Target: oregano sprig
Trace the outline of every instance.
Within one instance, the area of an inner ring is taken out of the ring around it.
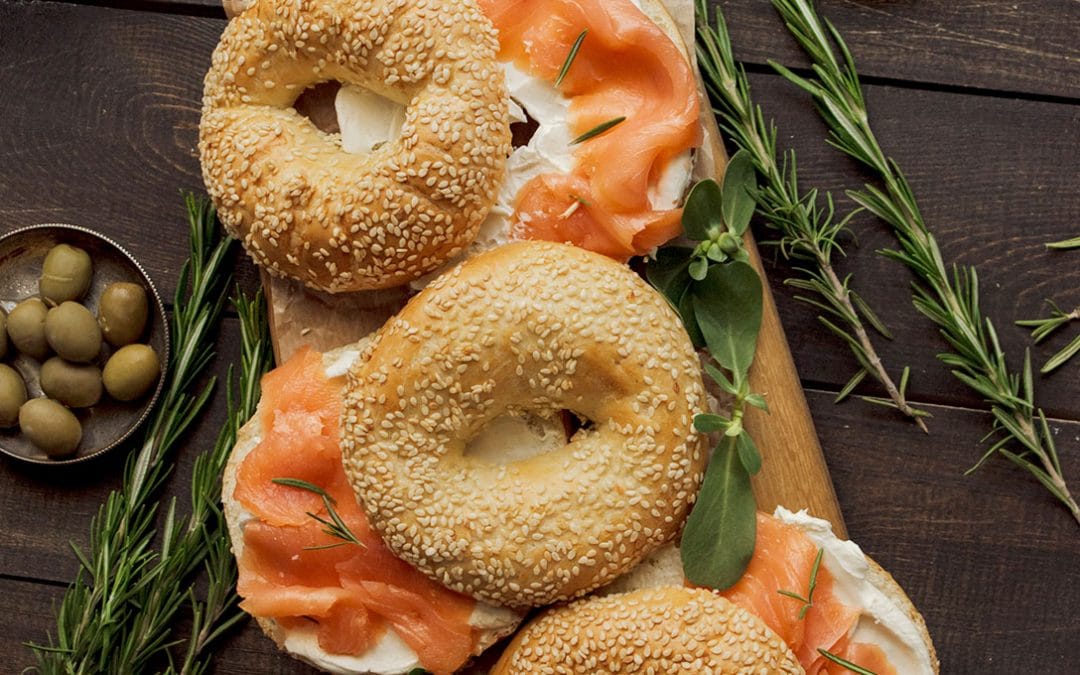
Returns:
[[[889,340],[891,334],[865,301],[852,287],[851,275],[841,276],[834,268],[833,257],[845,254],[838,241],[854,211],[841,218],[836,218],[832,195],[826,191],[821,202],[818,190],[801,191],[798,182],[796,156],[793,150],[786,151],[781,159],[776,147],[777,128],[772,120],[766,120],[760,107],[752,102],[749,82],[744,69],[736,65],[723,13],[716,7],[715,27],[709,24],[707,0],[697,0],[697,55],[707,88],[724,131],[736,146],[747,153],[763,182],[755,194],[758,209],[767,224],[780,232],[779,247],[784,256],[795,263],[795,269],[803,277],[786,279],[785,283],[807,293],[796,297],[822,311],[817,320],[848,345],[860,367],[836,396],[836,402],[842,401],[869,373],[885,388],[888,398],[862,397],[868,401],[890,406],[911,418],[923,431],[927,430],[923,418],[930,414],[911,405],[905,394],[910,370],[904,368],[899,386],[895,383],[877,352],[864,321]]]
[[[712,455],[697,500],[687,520],[680,547],[685,577],[695,585],[721,589],[732,586],[742,575],[753,553],[756,537],[756,506],[749,478],[761,468],[761,455],[742,422],[748,405],[768,409],[763,397],[750,391],[749,372],[755,354],[762,313],[762,282],[741,242],[754,210],[755,173],[745,153],[737,153],[729,163],[722,186],[711,180],[700,181],[690,192],[681,219],[685,236],[698,243],[693,248],[675,245],[661,248],[645,269],[649,280],[678,311],[695,346],[704,347],[714,363],[706,363],[705,371],[733,400],[729,415],[706,413],[695,415],[694,426],[700,433],[721,433],[721,438]]]
[[[847,192],[850,197],[890,226],[901,248],[882,253],[912,269],[918,280],[913,289],[915,308],[939,326],[951,350],[938,356],[958,379],[988,402],[994,421],[990,436],[998,437],[969,473],[997,453],[1031,474],[1066,506],[1079,525],[1080,508],[1066,485],[1052,434],[1042,410],[1036,406],[1030,355],[1026,355],[1023,368],[1019,373],[1010,370],[992,322],[981,313],[978,276],[974,266],[946,265],[935,237],[927,225],[908,181],[896,162],[886,156],[870,126],[869,117],[854,60],[836,27],[819,17],[810,0],[772,0],[791,34],[812,60],[812,75],[805,78],[774,62],[776,71],[811,95],[830,132],[829,143],[869,168],[879,179],[880,185],[867,184],[860,190]]]

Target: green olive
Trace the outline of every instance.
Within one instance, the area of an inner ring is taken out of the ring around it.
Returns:
[[[82,249],[65,244],[60,244],[49,250],[44,261],[39,286],[41,295],[55,305],[67,301],[80,300],[86,293],[90,286],[93,270],[90,256]]]
[[[8,339],[6,327],[6,314],[0,309],[0,359],[5,358],[7,354],[8,343]]]
[[[18,419],[20,428],[30,441],[52,458],[59,458],[71,455],[77,448],[82,438],[82,428],[80,422],[72,412],[54,400],[46,398],[36,398],[26,402],[19,410]]]
[[[18,422],[19,408],[26,402],[27,394],[25,384],[19,373],[8,365],[0,364],[0,427],[12,427]]]
[[[146,324],[148,313],[147,295],[142,286],[133,283],[120,282],[111,284],[105,288],[99,304],[98,319],[104,338],[111,344],[118,347],[136,342],[142,335]]]
[[[84,306],[68,300],[49,310],[45,322],[45,333],[48,344],[58,355],[68,361],[85,363],[94,359],[100,353],[102,342],[101,332],[97,322],[91,313]]]
[[[13,346],[20,352],[37,360],[43,360],[48,354],[49,348],[45,335],[45,321],[48,310],[43,302],[37,298],[29,298],[22,301],[15,306],[7,318],[7,332]]]
[[[41,389],[45,395],[73,408],[85,408],[95,405],[100,399],[102,391],[102,372],[95,364],[76,364],[65,361],[59,357],[52,357],[42,365],[39,376]]]
[[[103,371],[103,379],[105,388],[112,397],[121,401],[131,401],[137,399],[151,389],[158,379],[161,369],[159,357],[151,347],[139,343],[120,348],[108,360]]]

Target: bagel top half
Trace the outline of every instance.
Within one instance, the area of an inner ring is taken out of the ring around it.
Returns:
[[[349,373],[342,418],[344,464],[370,521],[392,551],[446,586],[487,602],[512,607],[537,606],[578,596],[615,578],[679,532],[700,484],[707,450],[704,437],[693,429],[692,417],[707,406],[697,356],[677,315],[662,297],[629,268],[603,256],[567,245],[533,241],[507,244],[466,261],[429,285],[375,336],[364,358]],[[467,442],[492,420],[508,413],[551,417],[569,410],[588,422],[557,450],[515,461],[492,462],[466,453]]]
[[[492,204],[503,177],[510,139],[506,92],[495,56],[498,45],[493,26],[471,0],[428,2],[421,0],[258,0],[227,24],[205,80],[199,145],[204,181],[226,228],[242,241],[250,256],[272,274],[293,277],[316,289],[333,292],[365,290],[400,285],[434,269],[469,245]],[[339,137],[322,132],[291,106],[306,88],[330,80],[359,86],[405,107],[400,134],[364,153],[345,153]]]

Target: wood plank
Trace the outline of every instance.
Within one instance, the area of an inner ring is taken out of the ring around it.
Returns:
[[[1080,5],[1070,0],[1030,0],[1020,3],[1004,3],[991,0],[956,0],[949,2],[878,2],[870,0],[818,0],[821,13],[835,23],[855,54],[861,75],[955,87],[969,87],[1026,94],[1080,98],[1080,42],[1076,38],[1076,28],[1080,23]],[[783,27],[770,3],[759,0],[709,0],[711,5],[721,7],[727,16],[738,59],[763,66],[770,58],[791,65],[806,65],[805,59]],[[92,0],[95,4],[224,17],[220,0]]]
[[[1045,250],[1044,243],[1080,234],[1080,199],[1076,198],[1075,177],[1080,174],[1080,125],[1075,124],[1078,106],[885,87],[866,88],[872,122],[885,151],[895,157],[905,171],[946,260],[977,265],[981,281],[984,315],[992,317],[1014,370],[1021,368],[1024,349],[1032,345],[1029,331],[1012,325],[1015,320],[1045,315],[1044,298],[1054,298],[1064,309],[1080,305],[1080,254]],[[850,226],[857,242],[847,242],[848,258],[837,259],[838,272],[854,274],[854,284],[896,336],[894,340],[875,339],[882,356],[896,377],[905,364],[912,367],[911,394],[918,400],[982,407],[979,398],[954,379],[934,355],[946,346],[931,323],[912,307],[908,285],[912,276],[898,264],[875,254],[876,250],[896,246],[892,233],[873,217],[863,213]],[[781,146],[797,149],[801,187],[833,190],[845,210],[852,205],[841,191],[861,186],[869,177],[823,141],[827,132],[801,92],[774,74],[751,76],[754,97],[767,115],[777,117]],[[796,292],[782,284],[791,267],[782,261],[768,271],[802,379],[837,391],[856,369],[848,348],[819,325],[810,306],[793,300]],[[1052,416],[1080,419],[1079,359],[1036,383],[1040,402]],[[1041,364],[1078,332],[1076,324],[1032,351],[1035,364]],[[866,382],[858,391],[879,394],[881,387]],[[755,228],[760,242],[771,236],[759,225]]]
[[[0,100],[0,144],[0,231],[33,222],[67,220],[101,228],[131,248],[148,269],[164,295],[170,296],[186,243],[182,236],[146,236],[146,232],[175,232],[183,217],[176,195],[178,187],[198,188],[201,183],[195,149],[200,81],[223,21],[50,3],[0,4],[0,87],[21,93]],[[1019,355],[1028,343],[1027,332],[1008,325],[1014,320],[1041,314],[1043,297],[1055,297],[1063,304],[1080,304],[1080,270],[1069,253],[1046,253],[1041,243],[1080,233],[1080,202],[1073,197],[1080,161],[1073,151],[1080,139],[1074,106],[886,87],[868,87],[869,100],[882,141],[909,172],[919,198],[948,255],[982,265],[987,311],[995,317],[1009,353]],[[851,272],[898,338],[881,346],[888,364],[911,364],[913,394],[919,399],[973,406],[978,403],[932,356],[942,345],[931,326],[913,311],[904,292],[907,274],[871,252],[892,242],[891,235],[866,217],[854,223],[861,245],[840,268]],[[837,189],[859,185],[864,176],[822,142],[824,130],[800,93],[773,75],[754,75],[755,97],[780,120],[782,143],[798,147],[803,185]],[[852,359],[782,285],[783,266],[768,270],[802,378],[838,390],[852,371]],[[1054,416],[1076,417],[1080,378],[1067,376],[1073,364],[1045,381],[1043,402]],[[48,31],[59,36],[60,52],[41,52],[23,37]],[[1064,342],[1064,335],[1034,350],[1039,363]],[[237,269],[248,284],[255,283],[254,269],[244,262]],[[85,67],[71,68],[81,53]]]
[[[947,2],[883,2],[872,0],[819,0],[815,4],[823,15],[835,24],[854,54],[861,75],[943,85],[1076,98],[1080,97],[1080,42],[1077,38],[1077,28],[1080,24],[1080,4],[1069,0],[1031,0],[1019,3],[1004,3],[991,0],[954,0]],[[737,59],[759,64],[774,60],[790,65],[807,65],[806,59],[783,26],[771,3],[760,0],[711,0],[725,11]]]
[[[179,190],[203,191],[196,144],[203,74],[225,21],[140,13],[45,2],[37,3],[0,4],[0,87],[16,94],[0,98],[0,231],[41,222],[66,222],[108,231],[147,268],[164,297],[172,297],[178,265],[186,256],[187,237],[159,236],[183,231],[184,213]],[[41,35],[55,36],[47,49],[38,44]],[[251,278],[252,268],[243,265],[240,269]]]
[[[941,673],[1029,673],[1036,662],[1041,672],[1071,673],[1080,659],[1080,618],[1074,609],[1080,605],[1080,587],[1076,583],[1076,560],[1080,558],[1080,539],[1070,515],[1040,485],[1008,463],[995,460],[970,477],[961,474],[980,454],[975,443],[989,422],[985,413],[930,405],[936,421],[933,434],[909,433],[908,424],[883,409],[832,405],[832,392],[808,391],[808,396],[853,541],[892,573],[925,616],[941,660]],[[1080,442],[1080,422],[1054,422],[1051,427],[1061,444]],[[1080,476],[1080,455],[1062,455],[1065,473]]]
[[[1080,659],[1080,642],[1070,638],[1080,630],[1080,619],[1074,610],[1080,603],[1080,585],[1076,585],[1074,562],[1080,554],[1080,543],[1068,514],[1053,502],[1039,486],[1004,463],[992,463],[971,477],[960,472],[977,454],[972,439],[987,422],[984,414],[945,406],[931,406],[942,431],[931,436],[906,435],[907,424],[882,410],[832,405],[830,392],[811,390],[808,395],[853,539],[897,578],[927,618],[945,672],[1026,673],[1034,657],[1045,672],[1068,672]],[[30,663],[19,643],[41,637],[51,624],[50,605],[61,596],[58,588],[0,578],[0,672],[16,672]],[[222,645],[215,673],[307,673],[311,670],[277,653],[269,642],[250,625]],[[85,530],[88,515],[80,513],[63,532],[55,532],[56,522],[39,523],[38,533],[50,541],[43,549],[55,558],[71,562],[64,539]],[[1053,422],[1058,439],[1080,439],[1080,422]],[[189,475],[187,467],[181,468],[169,492],[181,493]],[[1063,456],[1066,471],[1080,472],[1080,456]]]

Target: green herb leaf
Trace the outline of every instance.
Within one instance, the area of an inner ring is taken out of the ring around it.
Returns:
[[[686,523],[680,550],[685,576],[692,584],[722,590],[736,583],[741,577],[753,554],[756,537],[756,507],[751,487],[750,476],[740,460],[736,439],[725,439],[716,449],[706,471],[701,490]]]
[[[723,194],[719,185],[711,179],[706,179],[698,182],[691,190],[684,206],[682,217],[682,224],[684,232],[689,239],[700,241],[710,239],[710,230],[719,230],[723,225],[722,207],[723,203]]]
[[[700,281],[704,279],[707,273],[709,265],[707,259],[702,257],[693,257],[690,262],[688,268],[689,276],[695,281]]]
[[[737,447],[741,463],[747,472],[752,476],[757,474],[760,470],[762,465],[762,461],[759,450],[754,442],[747,432],[744,430],[738,435],[737,442]]]
[[[662,293],[674,307],[678,308],[680,302],[691,280],[688,271],[693,249],[682,247],[671,246],[662,248],[657,251],[655,258],[647,260],[645,269],[647,278],[651,285]]]
[[[743,380],[752,363],[761,322],[762,304],[762,288],[760,278],[755,270],[747,263],[734,261],[729,263],[710,267],[706,278],[692,286],[694,314],[703,338],[711,354],[719,364],[733,373],[733,381],[737,384]]]
[[[764,411],[769,413],[769,408],[765,397],[761,394],[751,394],[745,397],[746,403]]]
[[[841,666],[858,675],[876,675],[876,673],[844,659],[822,648],[818,648],[818,652],[827,659]]]
[[[719,415],[707,413],[702,413],[694,416],[693,421],[693,425],[696,430],[703,433],[710,433],[724,430],[732,423],[729,419]]]
[[[559,87],[567,74],[577,54],[588,31],[587,28],[580,33],[571,47],[554,83],[554,87]]]
[[[729,161],[723,180],[722,212],[724,220],[729,230],[740,236],[747,230],[757,204],[752,193],[757,185],[755,169],[749,153],[741,149]]]
[[[689,282],[677,306],[681,318],[694,347],[699,349],[705,345],[705,339],[699,326],[694,305],[693,284]]]
[[[711,364],[706,362],[702,365],[707,374],[719,385],[723,391],[733,395],[737,395],[737,390],[734,385],[726,375],[722,371]]]
[[[1080,335],[1077,335],[1070,343],[1047,361],[1040,370],[1040,373],[1047,374],[1058,368],[1080,351]]]
[[[575,145],[584,142],[602,134],[626,120],[626,116],[620,116],[599,124],[591,129],[583,133],[571,141],[569,145]]]
[[[1046,244],[1047,248],[1062,250],[1076,249],[1080,247],[1080,235],[1078,237]]]

